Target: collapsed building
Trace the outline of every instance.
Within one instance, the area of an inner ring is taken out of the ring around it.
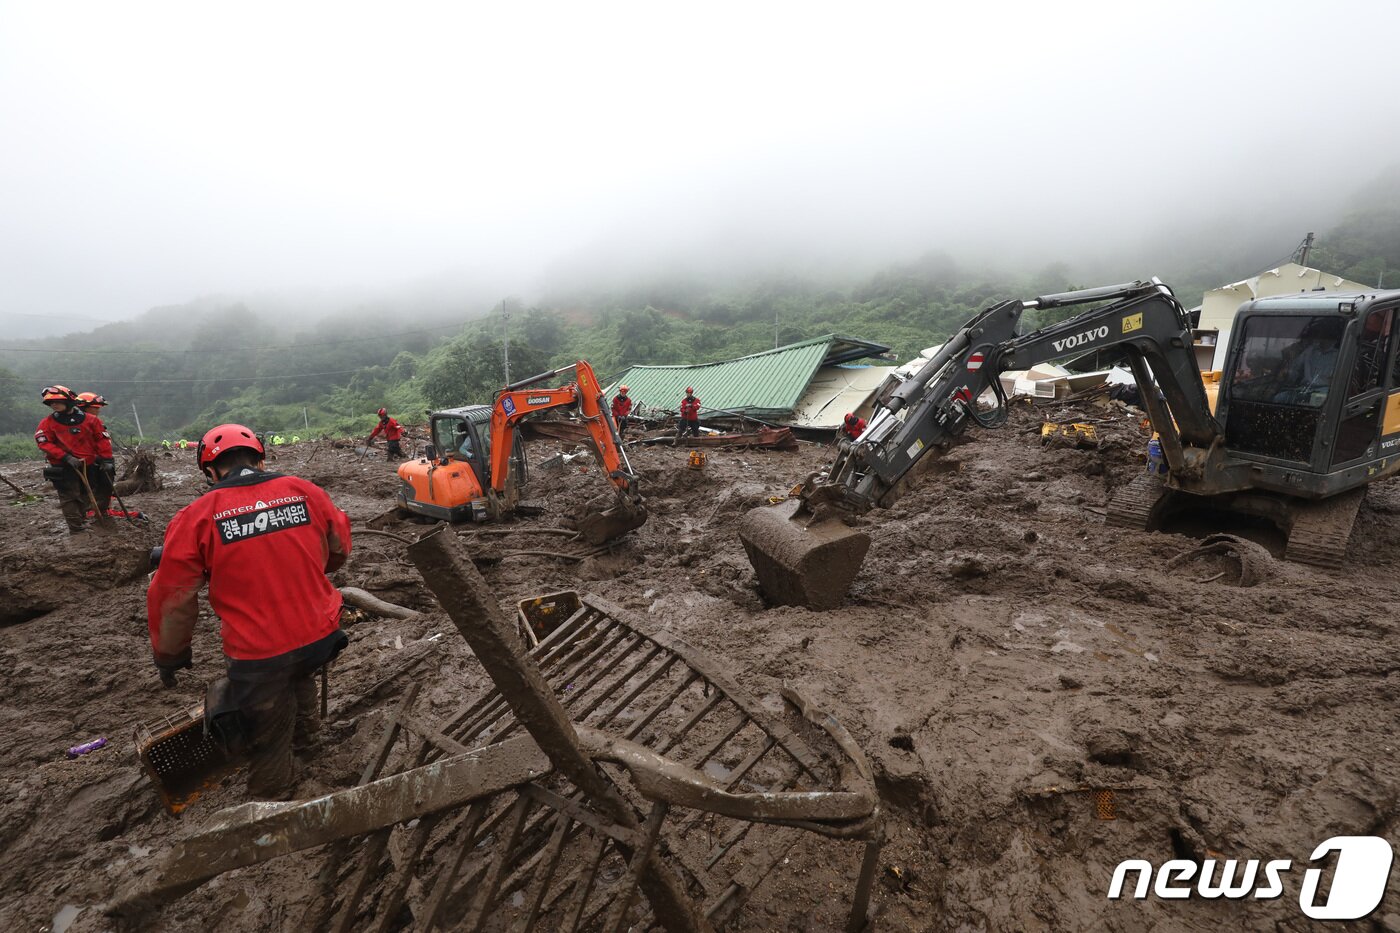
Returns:
[[[836,431],[847,412],[868,413],[877,390],[894,368],[891,347],[859,338],[830,334],[733,359],[702,364],[636,365],[619,374],[605,390],[610,395],[625,383],[633,400],[642,410],[669,411],[675,408],[686,387],[693,387],[703,404],[702,417],[744,419],[816,433]]]

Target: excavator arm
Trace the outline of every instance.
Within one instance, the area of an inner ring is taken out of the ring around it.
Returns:
[[[1187,314],[1166,284],[1153,280],[1003,302],[982,312],[960,329],[914,375],[883,387],[864,433],[842,446],[830,469],[807,478],[798,500],[750,512],[741,523],[740,536],[765,594],[774,602],[829,609],[839,604],[854,578],[869,546],[869,537],[837,520],[891,505],[903,488],[900,483],[923,457],[963,431],[970,421],[989,428],[1007,420],[1006,398],[999,379],[1000,373],[1098,349],[1119,348],[1126,352],[1176,482],[1200,479],[1223,453],[1223,433],[1211,414],[1193,354]],[[1072,307],[1092,305],[1080,314],[1023,336],[1017,331],[1026,310]],[[989,389],[997,403],[990,412],[979,411],[976,400]]]
[[[590,436],[594,453],[614,488],[617,500],[613,508],[584,517],[579,529],[593,543],[601,543],[642,524],[646,516],[638,489],[638,480],[628,460],[595,373],[587,362],[581,360],[569,366],[545,372],[505,387],[495,398],[490,422],[491,440],[490,482],[493,493],[509,502],[513,497],[510,462],[516,431],[521,421],[540,412],[562,408],[573,408]],[[542,385],[572,371],[575,380],[565,385],[552,387]]]
[[[861,437],[843,448],[824,478],[808,484],[803,493],[810,506],[832,505],[857,513],[893,503],[898,482],[930,451],[962,431],[970,420],[989,428],[1006,419],[1005,398],[999,377],[1003,372],[1098,349],[1119,348],[1126,353],[1174,476],[1200,476],[1211,453],[1219,448],[1223,433],[1210,413],[1204,387],[1193,356],[1187,314],[1167,286],[1154,280],[1004,302],[984,311],[953,335],[919,371],[884,394]],[[1098,306],[1024,336],[1016,333],[1025,310],[1070,307],[1092,303]],[[980,412],[975,402],[989,388],[998,404],[991,412]],[[1149,387],[1159,386],[1161,397]]]

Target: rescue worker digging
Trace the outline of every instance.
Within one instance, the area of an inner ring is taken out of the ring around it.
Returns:
[[[619,437],[625,436],[630,413],[632,409],[632,402],[628,395],[629,389],[625,384],[618,387],[618,393],[611,402],[611,413],[616,426]]]
[[[343,565],[350,551],[350,521],[323,490],[306,480],[265,471],[263,444],[243,425],[225,424],[208,431],[197,447],[197,461],[213,488],[179,511],[168,525],[159,564],[146,596],[154,659],[164,685],[173,687],[177,670],[192,667],[191,636],[198,617],[197,592],[207,578],[210,604],[221,620],[228,681],[227,703],[237,714],[222,717],[212,703],[206,703],[206,715],[216,723],[236,722],[233,730],[218,729],[223,738],[241,733],[249,742],[248,794],[261,799],[287,799],[293,790],[293,749],[310,745],[320,728],[314,675],[349,643],[338,623],[342,597],[326,576]]]
[[[386,460],[396,460],[402,458],[400,440],[405,430],[396,420],[389,416],[385,408],[379,408],[378,415],[380,420],[366,440],[366,446],[372,446],[375,437],[382,431],[386,440]]]
[[[101,525],[108,521],[106,517],[111,499],[115,466],[109,435],[97,417],[86,415],[78,405],[78,396],[65,386],[55,385],[44,388],[40,397],[53,412],[40,422],[35,432],[35,442],[49,460],[43,474],[54,485],[70,535],[85,531],[85,515],[90,507],[94,512],[94,519]]]
[[[853,413],[847,413],[844,417],[841,431],[844,436],[851,440],[857,440],[866,428],[867,424],[866,420]]]

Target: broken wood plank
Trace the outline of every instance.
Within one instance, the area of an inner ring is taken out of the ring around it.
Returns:
[[[550,772],[551,761],[529,737],[524,737],[430,764],[312,800],[287,803],[251,802],[224,811],[201,831],[177,841],[168,855],[151,871],[131,884],[109,905],[108,912],[124,915],[176,898],[221,873],[265,861],[278,856],[381,829],[495,794]]]

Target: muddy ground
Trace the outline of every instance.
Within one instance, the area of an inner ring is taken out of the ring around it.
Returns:
[[[1105,527],[1102,510],[1115,489],[1141,471],[1145,440],[1133,416],[1091,407],[1075,414],[1100,420],[1098,447],[1040,446],[1041,411],[1022,410],[1001,430],[976,431],[928,468],[896,507],[865,519],[875,541],[845,606],[828,613],[764,606],[734,530],[740,514],[784,492],[830,454],[811,442],[795,453],[713,452],[703,472],[684,468],[685,453],[664,447],[634,448],[652,518],[609,552],[578,564],[530,556],[482,568],[505,607],[528,595],[575,587],[662,620],[761,697],[787,681],[836,712],[873,760],[890,823],[876,898],[878,930],[1120,930],[1311,929],[1296,903],[1304,865],[1316,844],[1337,834],[1400,837],[1400,551],[1400,486],[1373,487],[1362,509],[1346,569],[1336,572],[1267,562],[1264,581],[1243,589],[1219,558],[1166,567],[1199,540]],[[176,819],[166,816],[136,760],[132,731],[197,700],[221,666],[216,621],[206,615],[195,638],[196,674],[163,691],[149,660],[142,558],[170,516],[204,487],[184,454],[158,459],[167,488],[127,502],[150,513],[152,525],[69,540],[53,498],[0,507],[0,929],[110,929],[98,906],[177,836],[243,799],[237,777]],[[302,796],[353,784],[405,679],[389,679],[403,650],[439,631],[446,643],[417,674],[434,709],[454,707],[485,683],[479,666],[392,539],[359,535],[351,561],[334,579],[429,614],[413,623],[370,618],[348,628],[352,643],[334,673],[328,748],[303,771]],[[838,929],[858,868],[858,849],[807,837],[757,890],[733,927],[743,931]],[[1127,859],[1293,859],[1278,899],[1108,901],[1113,866]],[[273,863],[216,880],[151,918],[149,929],[291,930],[312,880]],[[350,514],[357,529],[389,508],[397,481],[383,460],[305,444],[279,450],[274,468],[315,480]],[[532,521],[549,525],[602,488],[598,473],[535,474],[534,490],[553,510]],[[1400,868],[1380,909],[1358,929],[1400,930]],[[1114,789],[1115,820],[1099,820],[1086,787]],[[5,476],[39,493],[38,466],[7,465]],[[99,736],[108,746],[72,761],[64,750]],[[535,460],[559,448],[541,443]]]

